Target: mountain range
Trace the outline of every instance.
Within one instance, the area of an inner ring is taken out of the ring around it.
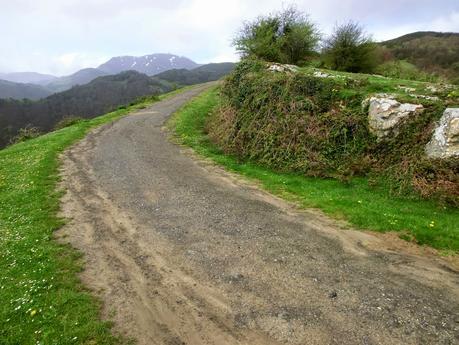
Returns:
[[[0,99],[0,148],[6,146],[22,127],[36,127],[42,132],[47,132],[53,129],[56,124],[65,117],[71,117],[92,118],[127,104],[140,97],[159,94],[170,91],[178,87],[216,80],[228,73],[234,68],[235,64],[229,63],[203,65],[193,70],[176,70],[166,71],[153,77],[136,71],[125,71],[118,74],[100,76],[85,84],[75,86],[65,91],[56,93],[44,98],[34,101],[30,100]],[[100,73],[100,70],[88,69],[79,74],[83,80],[94,73]]]
[[[117,74],[124,71],[133,70],[151,76],[173,69],[183,69],[190,70],[199,67],[200,65],[185,57],[169,54],[153,54],[139,57],[129,56],[115,57],[104,63],[96,68],[87,68],[70,75],[61,77],[31,72],[6,73],[0,74],[0,80],[8,81],[10,83],[3,83],[0,88],[0,98],[8,98],[19,99],[28,98],[34,100],[45,97],[54,93],[68,90],[74,86],[86,84],[98,77]],[[35,84],[33,87],[28,84]]]
[[[185,57],[169,54],[153,54],[140,57],[127,56],[115,57],[98,67],[98,69],[108,74],[116,74],[128,70],[133,70],[152,76],[163,72],[167,70],[176,69],[194,69],[200,65]]]
[[[4,80],[16,83],[30,83],[40,85],[45,85],[49,83],[58,78],[58,77],[52,75],[36,73],[37,72],[16,72],[12,73],[0,73],[0,80]]]
[[[53,93],[46,88],[40,85],[27,83],[18,83],[5,80],[0,80],[0,98],[24,99],[37,100],[48,96]]]

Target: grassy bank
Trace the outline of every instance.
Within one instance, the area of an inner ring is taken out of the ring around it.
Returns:
[[[83,137],[92,128],[117,119],[130,111],[144,107],[156,100],[150,99],[91,120],[82,121],[62,129],[25,142],[14,145],[0,151],[0,345],[33,344],[116,344],[124,341],[110,334],[110,325],[99,320],[99,303],[88,294],[80,284],[77,274],[82,268],[79,254],[70,247],[61,245],[52,239],[54,230],[62,226],[63,220],[58,218],[59,200],[61,194],[56,191],[58,181],[59,153]]]
[[[243,175],[260,183],[263,188],[275,194],[296,202],[304,207],[310,207],[319,208],[329,215],[346,220],[355,227],[383,232],[390,231],[399,232],[402,238],[413,240],[422,245],[428,245],[446,252],[459,252],[459,213],[457,209],[439,206],[433,202],[391,196],[388,191],[381,188],[370,187],[366,178],[354,178],[348,183],[343,183],[337,180],[307,177],[298,174],[286,173],[280,173],[249,162],[242,162],[233,156],[224,154],[218,147],[211,142],[205,130],[208,119],[219,102],[219,92],[217,88],[203,94],[188,104],[175,114],[169,123],[169,127],[175,132],[179,141],[183,144],[191,147],[198,153],[211,159],[229,170]]]

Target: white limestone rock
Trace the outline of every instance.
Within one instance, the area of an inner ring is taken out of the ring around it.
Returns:
[[[343,80],[345,79],[349,79],[349,77],[339,74],[332,74],[328,73],[318,70],[314,70],[312,74],[314,77],[321,78],[326,78],[339,79]]]
[[[429,91],[433,93],[435,93],[447,91],[455,88],[455,86],[450,84],[445,84],[441,83],[443,84],[435,84],[429,85],[425,88]]]
[[[272,63],[268,68],[269,71],[276,72],[293,72],[293,73],[298,71],[298,66],[286,64]]]
[[[427,90],[433,93],[435,93],[439,91],[439,88],[437,86],[433,85],[430,85],[426,87]]]
[[[459,108],[447,108],[444,112],[434,132],[431,140],[426,146],[425,151],[428,157],[433,158],[442,158],[459,157]]]
[[[396,87],[403,91],[407,93],[412,93],[416,91],[416,89],[414,88],[403,86],[398,86]]]
[[[439,97],[435,96],[422,95],[414,94],[410,94],[409,96],[414,98],[430,100],[431,101],[439,101],[440,99]]]
[[[396,100],[391,96],[383,95],[377,95],[369,99],[369,113],[368,118],[370,131],[374,133],[380,141],[389,136],[396,136],[398,133],[400,125],[402,124],[404,119],[417,114],[423,111],[423,106],[419,104],[401,103]]]
[[[313,74],[313,76],[320,78],[326,78],[333,77],[330,74],[319,71],[314,71]]]

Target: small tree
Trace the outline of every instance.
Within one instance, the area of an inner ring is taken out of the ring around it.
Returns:
[[[243,27],[232,43],[243,57],[256,57],[268,61],[293,64],[298,64],[315,54],[315,50],[320,39],[320,35],[316,27],[305,14],[299,11],[294,7],[291,7],[281,12],[258,18],[252,22],[245,23]]]
[[[365,72],[369,73],[373,71],[377,65],[379,60],[376,53],[376,45],[371,38],[358,23],[352,22],[335,27],[334,31],[330,37],[324,42],[323,51],[324,59],[327,66],[332,69],[351,72]]]

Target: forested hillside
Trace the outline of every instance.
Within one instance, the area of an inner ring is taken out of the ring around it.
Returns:
[[[5,99],[10,98],[17,99],[21,99],[25,98],[35,100],[49,96],[52,92],[46,88],[42,86],[33,84],[28,84],[12,82],[4,80],[0,80],[0,99],[4,98]]]
[[[108,74],[100,70],[93,68],[87,68],[78,71],[70,75],[58,78],[46,85],[47,88],[54,93],[59,92],[65,91],[76,85],[83,85],[88,83],[95,79],[95,78],[108,75]]]
[[[234,63],[214,63],[210,64],[207,64],[191,70],[183,69],[175,69],[166,71],[156,75],[155,77],[164,80],[174,83],[178,85],[190,85],[212,81],[217,80],[231,72],[235,68],[236,64]]]
[[[413,64],[419,68],[425,71],[438,74],[454,81],[459,78],[459,33],[422,32],[415,32],[395,39],[383,42],[380,44],[386,47],[394,59],[399,60],[405,60]]]
[[[87,85],[77,86],[67,91],[52,95],[44,99],[35,102],[28,100],[21,101],[17,100],[0,100],[0,146],[5,146],[17,134],[19,129],[29,126],[36,127],[43,132],[49,131],[64,117],[71,117],[91,118],[109,111],[121,105],[127,104],[140,97],[160,94],[171,90],[169,84],[149,77],[134,71],[130,71],[111,76],[99,77]]]

